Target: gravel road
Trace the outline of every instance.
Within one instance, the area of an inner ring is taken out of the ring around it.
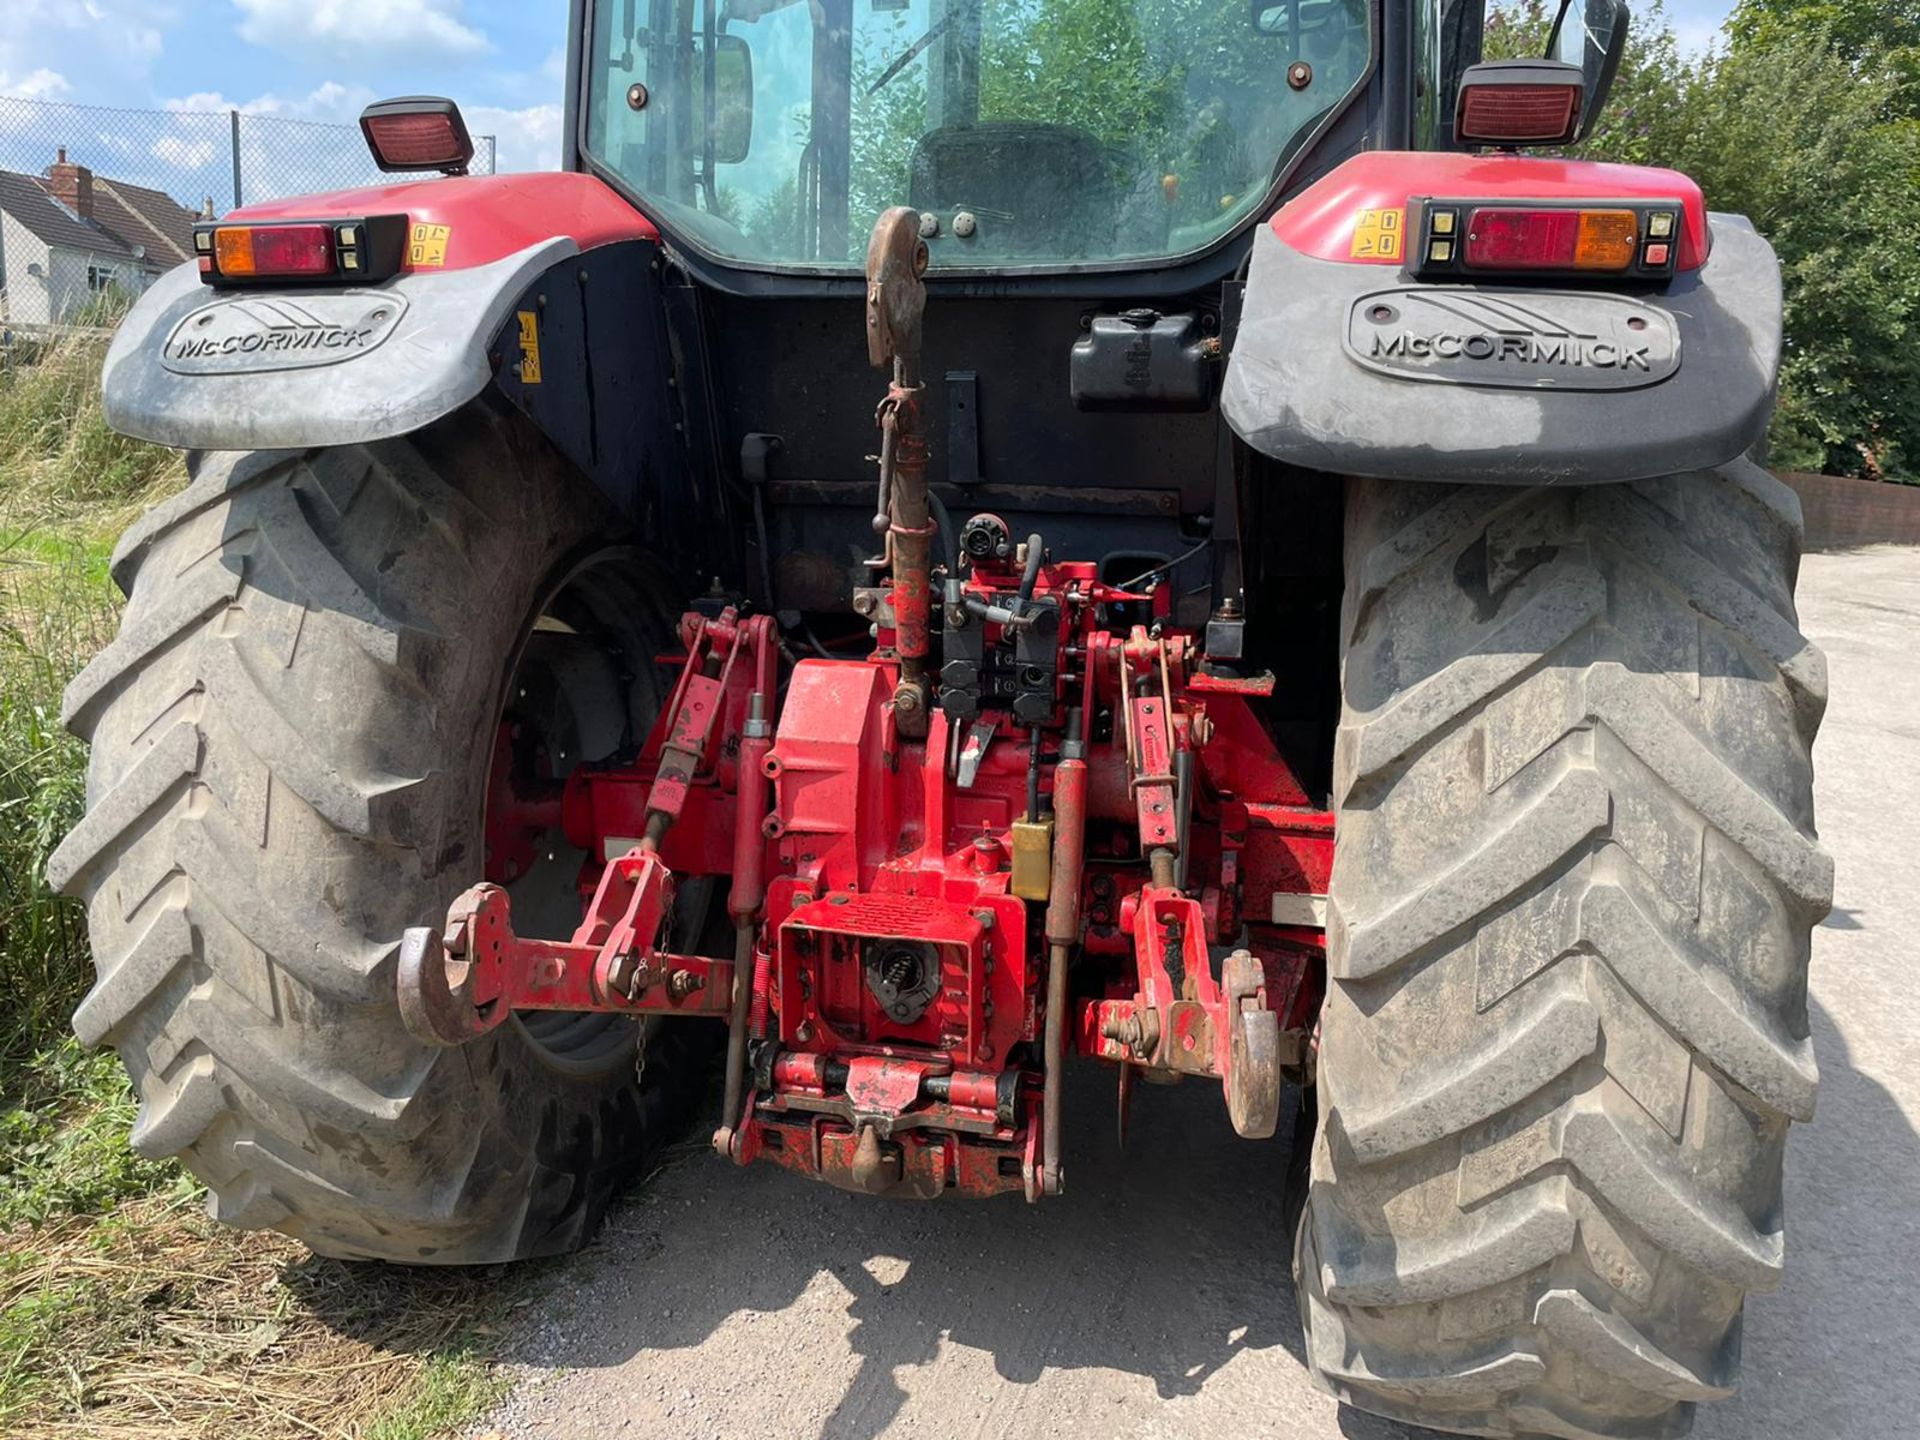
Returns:
[[[1251,1145],[1233,1138],[1217,1092],[1198,1085],[1137,1091],[1128,1154],[1114,1145],[1110,1078],[1083,1066],[1068,1092],[1069,1194],[1044,1203],[877,1203],[797,1180],[769,1167],[731,1173],[703,1154],[680,1161],[620,1210],[561,1292],[531,1311],[519,1341],[521,1384],[479,1430],[519,1437],[651,1437],[1094,1436],[1400,1440],[1427,1434],[1343,1409],[1307,1382],[1278,1206],[1284,1144]],[[1912,938],[1920,927],[1920,549],[1885,548],[1807,558],[1800,587],[1804,627],[1829,656],[1833,700],[1816,750],[1820,827],[1838,868],[1836,911],[1815,937],[1812,1016],[1823,1083],[1816,1123],[1797,1132],[1788,1157],[1789,1256],[1783,1289],[1749,1305],[1741,1394],[1701,1413],[1694,1433],[1705,1440],[1876,1440],[1920,1434],[1920,1003],[1913,983]]]

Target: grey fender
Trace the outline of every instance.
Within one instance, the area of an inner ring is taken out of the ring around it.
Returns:
[[[1264,227],[1259,231],[1222,394],[1222,411],[1231,428],[1257,452],[1306,469],[1383,478],[1517,484],[1613,482],[1714,467],[1750,450],[1764,435],[1771,412],[1781,348],[1781,283],[1774,252],[1743,217],[1711,215],[1712,249],[1705,265],[1658,290],[1595,292],[1543,286],[1421,285],[1383,267],[1329,262],[1301,255]]]
[[[352,444],[397,436],[419,429],[476,396],[494,376],[489,348],[533,278],[579,251],[571,237],[555,237],[483,266],[448,271],[414,270],[381,284],[358,287],[221,290],[205,285],[191,262],[165,274],[139,299],[113,338],[102,375],[104,413],[112,428],[141,439],[188,449],[273,449]]]

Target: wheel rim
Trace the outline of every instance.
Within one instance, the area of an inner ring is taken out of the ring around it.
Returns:
[[[670,629],[657,596],[643,580],[644,559],[629,549],[602,551],[566,568],[549,587],[525,629],[497,712],[516,778],[560,783],[574,769],[634,749],[644,741],[665,693],[656,657],[669,641]],[[505,862],[488,847],[488,878],[504,886],[512,900],[516,927],[528,935],[571,936],[585,908],[577,883],[585,852],[572,846],[556,825]],[[630,1061],[640,1029],[630,1018],[597,1012],[516,1011],[513,1022],[548,1064],[573,1072],[600,1072]],[[491,823],[502,800],[499,757],[487,786],[486,819]]]

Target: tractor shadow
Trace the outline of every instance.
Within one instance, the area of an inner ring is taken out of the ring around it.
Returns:
[[[1780,1291],[1751,1297],[1746,1310],[1740,1388],[1732,1400],[1697,1411],[1694,1440],[1801,1440],[1808,1436],[1844,1436],[1851,1440],[1900,1440],[1913,1435],[1920,1408],[1920,1372],[1911,1362],[1920,1351],[1920,1313],[1914,1306],[1913,1285],[1920,1272],[1920,1136],[1902,1100],[1855,1065],[1848,1030],[1911,1024],[1911,1002],[1903,998],[1893,1009],[1865,1004],[1855,994],[1845,1023],[1819,1002],[1810,1007],[1821,1085],[1814,1122],[1793,1128],[1786,1159],[1787,1259]],[[1856,955],[1816,930],[1815,969],[1825,972],[1822,988],[1849,984],[1834,973]],[[1838,912],[1825,928],[1844,931],[1872,930],[1868,911]],[[1879,1055],[1900,1053],[1882,1042]]]
[[[901,1376],[952,1357],[948,1342],[988,1354],[999,1379],[1025,1387],[1049,1370],[1114,1369],[1148,1378],[1160,1400],[1195,1394],[1242,1352],[1276,1351],[1272,1363],[1305,1374],[1281,1207],[1288,1135],[1259,1144],[1234,1137],[1216,1085],[1137,1088],[1126,1154],[1116,1146],[1111,1074],[1084,1066],[1070,1071],[1066,1102],[1069,1148],[1066,1194],[1031,1207],[1012,1195],[988,1201],[893,1202],[849,1195],[766,1166],[729,1172],[707,1156],[689,1156],[615,1211],[541,1343],[519,1357],[538,1367],[645,1369],[643,1384],[697,1385],[682,1356],[741,1319],[781,1319],[762,1330],[767,1348],[737,1354],[741,1382],[781,1362],[845,1366],[844,1342],[857,1358],[837,1405],[817,1425],[823,1440],[859,1440],[885,1432],[908,1398]]]
[[[901,1423],[916,1371],[951,1365],[979,1378],[973,1387],[947,1384],[980,1413],[1047,1414],[994,1385],[1033,1386],[1049,1373],[1107,1369],[1146,1378],[1160,1402],[1198,1394],[1242,1353],[1261,1352],[1251,1383],[1267,1409],[1238,1432],[1304,1437],[1336,1432],[1350,1440],[1424,1440],[1430,1432],[1340,1407],[1336,1423],[1288,1411],[1308,1390],[1280,1197],[1287,1137],[1256,1145],[1232,1136],[1216,1090],[1195,1084],[1137,1092],[1128,1154],[1117,1152],[1107,1075],[1086,1068],[1069,1076],[1069,1192],[1032,1208],[1012,1197],[984,1202],[877,1202],[804,1182],[766,1166],[731,1173],[704,1155],[688,1155],[614,1213],[600,1242],[558,1282],[563,1295],[515,1348],[530,1368],[570,1370],[571,1414],[546,1416],[529,1434],[587,1434],[636,1393],[678,1396],[697,1409],[704,1387],[782,1392],[781,1368],[812,1372],[811,1405],[770,1412],[757,1433],[865,1440]],[[1695,1434],[1705,1440],[1798,1440],[1809,1433],[1872,1440],[1908,1435],[1920,1404],[1920,1376],[1890,1358],[1920,1351],[1920,1324],[1908,1293],[1920,1266],[1920,1139],[1895,1097],[1851,1064],[1846,1036],[1824,1008],[1812,1015],[1824,1083],[1816,1123],[1797,1128],[1788,1151],[1789,1266],[1781,1294],[1756,1296],[1748,1308],[1743,1383],[1735,1400],[1699,1410]],[[1157,1431],[1151,1412],[1113,1398],[1112,1418],[1081,1413],[1063,1427],[1073,1434]],[[665,1428],[634,1433],[708,1433],[688,1412],[666,1409]],[[971,1411],[951,1417],[963,1434],[978,1428]],[[716,1433],[747,1433],[735,1415]],[[1221,1381],[1238,1395],[1246,1378]]]

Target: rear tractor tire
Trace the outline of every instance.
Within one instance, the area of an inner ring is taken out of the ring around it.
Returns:
[[[1788,1122],[1812,1117],[1816,1080],[1805,998],[1810,929],[1829,908],[1832,867],[1813,836],[1810,747],[1826,699],[1823,657],[1798,633],[1792,596],[1802,522],[1793,493],[1743,459],[1717,470],[1628,485],[1526,490],[1353,480],[1348,495],[1342,722],[1335,763],[1340,843],[1331,887],[1330,974],[1318,1065],[1319,1121],[1295,1268],[1311,1365],[1322,1385],[1358,1408],[1445,1430],[1495,1436],[1640,1437],[1683,1433],[1694,1404],[1731,1393],[1745,1294],[1774,1286],[1783,1260],[1782,1157]]]
[[[130,598],[119,637],[75,679],[65,698],[66,723],[91,744],[86,813],[49,866],[56,885],[86,899],[98,980],[73,1021],[82,1040],[116,1045],[139,1092],[133,1146],[150,1157],[176,1156],[209,1187],[211,1213],[233,1226],[278,1228],[326,1255],[417,1263],[481,1263],[566,1251],[585,1242],[617,1184],[647,1160],[705,1089],[693,1033],[663,1025],[647,1038],[644,1077],[637,1079],[635,1022],[614,1016],[518,1016],[458,1050],[423,1047],[401,1026],[394,979],[401,931],[437,920],[483,870],[483,814],[494,735],[503,715],[536,709],[563,768],[643,736],[660,699],[653,657],[669,640],[673,615],[634,554],[607,548],[619,525],[601,498],[525,423],[474,406],[404,440],[305,452],[226,453],[202,457],[190,487],[140,520],[118,546],[113,573]],[[551,857],[511,886],[517,904],[567,910],[578,854],[550,835]]]

